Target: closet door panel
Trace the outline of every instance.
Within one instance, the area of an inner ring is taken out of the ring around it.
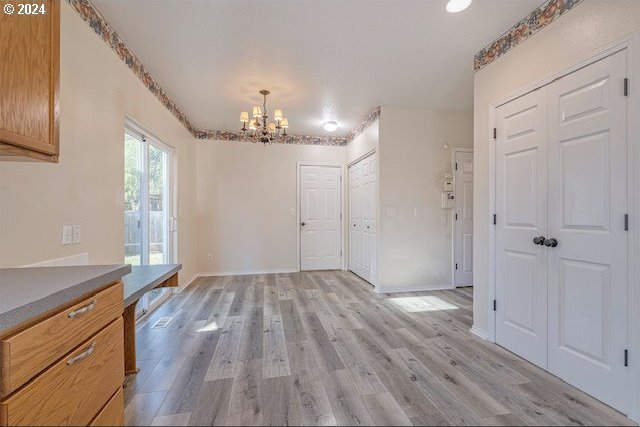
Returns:
[[[549,86],[549,236],[558,240],[558,247],[548,247],[549,265],[549,371],[622,411],[627,411],[626,367],[622,364],[627,343],[627,233],[624,229],[624,215],[627,210],[627,99],[623,93],[623,81],[626,76],[626,51],[622,51],[566,76]]]
[[[546,179],[547,135],[547,104],[546,89],[542,88],[498,108],[496,188],[497,221],[496,230],[496,342],[544,369],[547,365],[547,264],[546,251],[543,246],[534,243],[534,239],[545,235],[547,228],[547,183]]]

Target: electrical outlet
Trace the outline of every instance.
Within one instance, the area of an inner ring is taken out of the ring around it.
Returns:
[[[207,260],[209,261],[213,261],[214,259],[213,255],[212,254],[208,254],[207,256]]]
[[[82,242],[81,241],[81,225],[73,225],[72,230],[72,241],[74,244]]]
[[[73,237],[73,233],[72,226],[68,225],[64,225],[62,228],[62,243],[63,245],[67,245],[72,244]]]

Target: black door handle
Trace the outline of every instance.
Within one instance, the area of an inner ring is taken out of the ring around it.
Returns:
[[[533,238],[533,243],[537,245],[543,245],[545,240],[545,237],[543,236],[540,236]]]
[[[551,239],[545,239],[544,241],[544,245],[547,247],[556,247],[558,246],[558,242],[557,239],[553,238],[549,238]]]
[[[302,221],[301,226],[305,226],[306,224],[307,223],[303,222]]]

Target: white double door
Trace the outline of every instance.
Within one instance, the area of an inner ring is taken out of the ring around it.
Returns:
[[[375,285],[375,280],[377,268],[377,254],[376,243],[377,225],[376,154],[374,153],[349,167],[349,269],[362,278]]]
[[[342,265],[341,245],[342,247],[341,229],[341,166],[304,166],[300,167],[300,228],[301,270],[325,270],[340,269]]]
[[[625,352],[627,345],[627,238],[625,219],[628,204],[627,127],[628,104],[623,89],[627,66],[627,51],[621,51],[502,106],[497,109],[496,225],[496,342],[501,345],[623,412],[628,411],[627,374]]]

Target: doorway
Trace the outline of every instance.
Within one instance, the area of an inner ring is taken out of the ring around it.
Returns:
[[[124,142],[124,221],[125,263],[136,266],[143,265],[166,264],[172,262],[172,234],[171,229],[174,219],[171,215],[171,181],[172,149],[138,128],[132,125],[125,127]],[[160,289],[145,293],[137,308],[143,314],[151,309],[162,300],[166,290]]]
[[[299,196],[300,270],[333,270],[342,268],[342,166],[335,166],[299,165]]]
[[[454,264],[453,269],[454,287],[473,286],[473,151],[469,149],[455,148],[453,152],[454,186],[453,239],[453,252]]]

